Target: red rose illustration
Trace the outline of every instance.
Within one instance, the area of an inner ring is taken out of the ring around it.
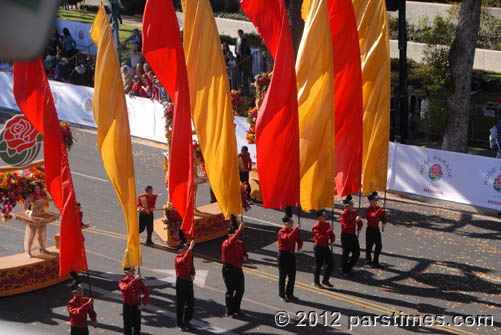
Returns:
[[[36,143],[36,138],[38,134],[37,130],[33,127],[31,123],[22,115],[18,115],[6,121],[4,128],[4,139],[9,149],[16,150],[17,153],[21,153],[25,150],[32,148]]]
[[[499,175],[496,179],[496,185],[498,185],[498,187],[501,186],[501,175]]]
[[[431,169],[432,174],[437,177],[441,176],[442,174],[442,169],[440,165],[438,164],[434,164]]]

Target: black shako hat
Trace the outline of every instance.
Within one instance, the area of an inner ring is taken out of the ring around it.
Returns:
[[[377,201],[378,199],[378,193],[376,192],[371,193],[368,197],[369,202],[370,201],[374,200]]]
[[[318,210],[320,211],[316,211],[316,213],[315,213],[317,218],[324,217],[326,217],[326,214],[324,210]]]
[[[282,222],[285,223],[292,222],[292,219],[286,216],[282,218]]]
[[[352,204],[353,202],[352,197],[353,196],[349,195],[343,200],[343,204]]]

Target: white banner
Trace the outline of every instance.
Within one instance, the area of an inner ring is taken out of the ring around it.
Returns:
[[[69,31],[76,44],[76,49],[80,51],[86,49],[93,55],[97,55],[97,48],[93,42],[90,36],[90,31],[92,24],[85,23],[74,21],[60,19],[56,19],[56,26],[60,35],[63,36],[63,29],[67,27]]]
[[[96,128],[92,110],[93,94],[93,88],[75,85],[54,81],[49,81],[59,120],[65,120],[71,123]],[[164,131],[165,127],[164,114],[164,108],[160,103],[144,98],[126,96],[127,108],[128,112],[131,135],[140,138],[166,143]],[[13,79],[12,74],[4,72],[0,72],[0,107],[20,111],[14,98],[12,90]]]
[[[391,143],[390,148],[390,154],[393,148],[392,160],[389,160],[389,178],[388,189],[443,200],[498,210],[501,210],[501,160],[493,158],[472,155]]]

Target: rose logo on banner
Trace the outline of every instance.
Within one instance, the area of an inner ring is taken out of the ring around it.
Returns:
[[[493,183],[493,187],[497,192],[501,192],[501,175],[499,175],[494,179]]]
[[[433,181],[438,181],[442,178],[443,174],[441,165],[439,164],[433,164],[430,168],[428,174],[429,178]]]
[[[88,98],[84,100],[84,110],[89,114],[91,114],[93,110],[93,103],[92,99]]]
[[[448,162],[443,158],[439,156],[435,156],[432,158],[428,157],[420,166],[420,174],[424,176],[425,175],[433,182],[438,182],[445,176],[451,179],[452,175],[452,170]]]
[[[22,167],[27,165],[32,162],[38,155],[42,146],[43,138],[37,131],[24,115],[16,115],[10,119],[5,123],[4,127],[0,132],[0,158],[6,163],[15,167]]]

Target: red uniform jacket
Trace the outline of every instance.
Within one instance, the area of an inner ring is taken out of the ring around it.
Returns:
[[[381,220],[385,224],[387,223],[386,219],[384,215],[384,208],[379,206],[373,207],[371,206],[366,209],[365,215],[366,213],[367,225],[370,227],[375,228],[379,228],[379,223]]]
[[[188,249],[184,255],[177,255],[175,259],[176,276],[184,280],[189,281],[193,281],[196,273],[194,268],[192,250]]]
[[[240,161],[239,163],[240,171],[242,172],[246,171],[250,171],[252,168],[252,161],[249,153],[245,154],[239,153],[238,156],[239,162],[241,159],[241,161],[243,166],[240,166]]]
[[[223,263],[229,264],[236,268],[241,269],[244,257],[248,255],[243,241],[239,240],[238,239],[242,229],[238,229],[234,235],[230,238],[225,240],[222,244],[222,259]]]
[[[312,230],[314,234],[315,240],[315,245],[326,247],[328,246],[329,238],[333,244],[334,240],[335,242],[335,235],[332,230],[328,222],[324,221],[325,222],[317,221]]]
[[[68,302],[67,306],[70,318],[70,325],[78,328],[83,329],[87,327],[87,313],[92,321],[96,321],[97,316],[93,309],[92,310],[91,305],[89,302],[89,298],[83,297],[82,298],[78,297],[74,297]]]
[[[144,193],[137,197],[137,208],[141,211],[143,211],[145,209],[142,204],[141,202],[141,198],[144,197],[146,197],[148,206],[148,209],[154,209],[156,205],[156,201],[158,196],[154,194],[150,196],[149,197],[147,193]]]
[[[303,246],[303,242],[299,235],[299,230],[298,226],[293,229],[288,229],[287,227],[283,227],[278,233],[278,240],[279,250],[287,251],[294,254],[296,241],[300,250]]]
[[[355,234],[355,230],[357,225],[356,218],[358,214],[356,210],[345,210],[341,213],[340,217],[340,221],[342,230],[342,233],[353,234]],[[363,223],[361,220],[358,223],[358,231],[362,230]]]
[[[123,303],[133,306],[138,305],[139,293],[139,286],[141,287],[142,295],[143,293],[142,305],[146,305],[150,294],[148,289],[141,280],[134,279],[130,280],[128,277],[126,277],[119,281],[119,287],[121,291],[123,299]]]

